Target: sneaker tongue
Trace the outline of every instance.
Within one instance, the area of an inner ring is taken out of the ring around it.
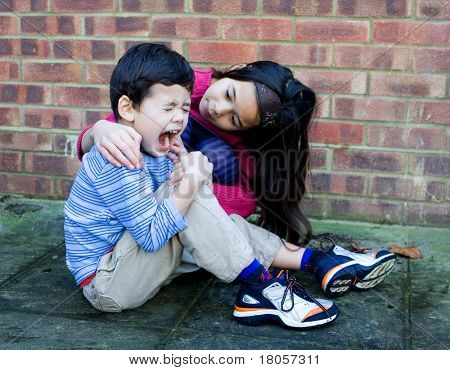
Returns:
[[[314,303],[314,299],[309,295],[304,287],[297,283],[298,284],[294,284],[293,289],[294,293],[295,293],[300,297],[307,301],[312,302]]]

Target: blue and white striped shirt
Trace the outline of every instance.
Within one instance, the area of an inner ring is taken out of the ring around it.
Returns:
[[[127,229],[141,248],[148,252],[155,252],[161,248],[175,235],[187,227],[186,220],[177,208],[171,195],[158,204],[153,193],[167,180],[173,167],[172,161],[166,157],[154,157],[143,154],[145,165],[141,170],[129,170],[123,166],[118,168],[109,163],[94,146],[84,157],[70,194],[64,208],[65,218],[66,263],[78,284],[96,272],[100,257],[114,247],[125,231]]]

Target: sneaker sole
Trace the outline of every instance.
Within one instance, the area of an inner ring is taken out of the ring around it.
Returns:
[[[308,329],[319,328],[327,325],[336,320],[339,315],[339,310],[340,309],[336,308],[336,314],[335,314],[329,318],[312,322],[311,321],[307,322],[298,323],[289,321],[284,317],[276,310],[263,310],[243,312],[235,310],[233,313],[234,318],[240,323],[245,325],[256,326],[262,325],[270,323],[275,323],[284,327],[292,329]]]
[[[394,254],[388,254],[376,260],[374,264],[367,266],[359,264],[355,261],[351,261],[335,267],[323,278],[322,287],[328,297],[336,298],[346,294],[349,290],[364,291],[372,288],[376,286],[386,279],[393,269],[396,263],[396,258]],[[347,268],[347,267],[358,265],[360,271],[359,276],[355,277]]]

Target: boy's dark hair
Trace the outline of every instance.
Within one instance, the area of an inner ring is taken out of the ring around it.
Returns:
[[[119,119],[118,106],[119,99],[124,95],[128,96],[133,103],[138,106],[148,94],[151,86],[158,83],[168,86],[177,84],[183,86],[191,92],[193,87],[194,79],[194,73],[190,65],[183,56],[163,45],[150,43],[142,43],[132,47],[121,57],[112,74],[110,84],[110,93],[111,107],[117,121]]]

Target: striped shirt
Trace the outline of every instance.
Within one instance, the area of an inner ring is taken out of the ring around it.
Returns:
[[[95,273],[101,256],[113,248],[126,230],[130,232],[137,244],[147,252],[155,252],[161,248],[175,235],[187,227],[186,220],[177,208],[171,195],[158,204],[153,193],[167,180],[173,167],[172,161],[166,157],[154,157],[143,153],[145,164],[141,170],[129,170],[123,166],[119,168],[109,163],[94,146],[84,157],[70,194],[64,208],[65,218],[66,263],[78,284]]]

